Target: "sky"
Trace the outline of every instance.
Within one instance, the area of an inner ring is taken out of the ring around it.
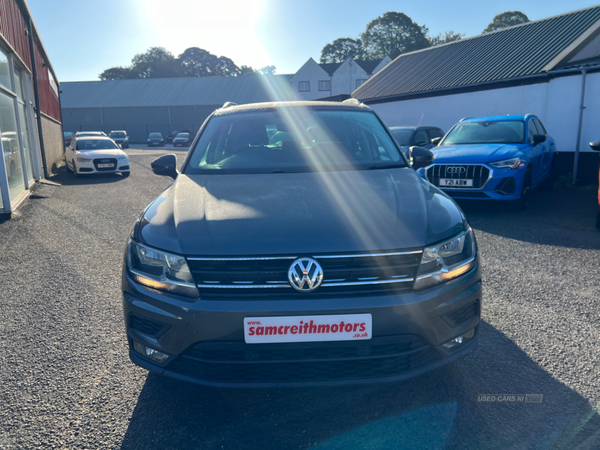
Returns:
[[[391,0],[81,0],[27,0],[34,20],[59,81],[83,81],[98,80],[98,75],[105,69],[116,66],[128,66],[133,56],[155,46],[164,47],[176,56],[189,47],[199,47],[219,56],[230,57],[238,66],[246,65],[258,68],[275,64],[278,74],[294,73],[311,57],[318,61],[322,47],[340,37],[358,38],[369,22],[388,11],[404,12],[420,25],[426,25],[432,35],[451,30],[471,36],[479,35],[496,14],[509,10],[522,10],[532,21],[593,5],[596,1],[572,0],[512,0],[493,2],[454,0],[395,1]]]

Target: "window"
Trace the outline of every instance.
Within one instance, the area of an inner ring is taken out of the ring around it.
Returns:
[[[56,96],[58,97],[59,94],[58,90],[58,86],[50,70],[48,70],[49,82],[50,85]]]
[[[525,139],[524,121],[491,121],[489,122],[472,122],[460,123],[454,127],[443,141],[443,145],[479,144],[494,143],[502,143],[506,144],[515,143],[524,143]]]
[[[328,80],[324,80],[326,81],[319,81],[318,84],[318,90],[321,91],[330,91],[330,81]]]
[[[310,92],[310,81],[300,81],[298,84],[298,88],[299,92]]]
[[[417,131],[416,131],[412,140],[412,145],[421,146],[422,146],[426,145],[430,143],[429,140],[426,130],[422,129]]]
[[[545,128],[539,119],[532,119],[534,120],[537,127],[538,133],[541,134],[547,135],[547,132]]]
[[[403,166],[404,162],[388,133],[373,113],[360,111],[316,110],[295,108],[290,116],[271,111],[219,115],[210,119],[191,155],[185,173],[192,174],[271,173],[352,170],[368,170],[374,166]],[[268,129],[278,131],[270,136]]]
[[[10,97],[4,93],[0,93],[0,120],[1,142],[9,185],[9,190],[11,201],[15,199],[25,188],[21,156],[21,151],[18,138],[14,102],[14,97]]]
[[[442,130],[438,128],[430,128],[427,130],[429,137],[430,141],[432,140],[430,139],[440,138],[444,136],[444,134]]]
[[[366,79],[357,79],[356,82],[356,88],[360,87],[363,84],[368,80]]]
[[[9,64],[7,55],[0,49],[0,85],[13,92],[11,85]]]
[[[533,144],[534,140],[533,137],[535,134],[539,134],[536,126],[533,119],[530,119],[528,123],[528,133],[529,143]]]

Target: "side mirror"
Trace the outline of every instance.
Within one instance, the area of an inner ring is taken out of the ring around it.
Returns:
[[[122,144],[117,144],[120,149],[122,149],[123,148]]]
[[[533,136],[533,141],[534,145],[536,145],[545,142],[547,138],[546,139],[546,135],[543,135],[537,134]]]
[[[441,137],[437,137],[432,139],[431,140],[431,144],[435,146],[438,146],[442,139]]]
[[[154,173],[158,175],[169,176],[174,179],[178,176],[177,165],[177,159],[175,154],[168,154],[160,157],[151,162],[151,167]]]
[[[591,142],[590,141],[590,145],[589,143],[591,149],[596,151],[600,151],[600,139],[599,141]]]
[[[422,147],[414,146],[409,149],[412,159],[413,163],[413,167],[415,170],[421,168],[426,167],[432,164],[434,159],[434,154],[430,151]]]

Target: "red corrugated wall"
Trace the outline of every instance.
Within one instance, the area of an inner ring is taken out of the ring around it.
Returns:
[[[0,32],[4,38],[13,48],[31,71],[31,64],[28,35],[26,31],[28,27],[27,22],[23,16],[15,0],[0,0]]]
[[[43,113],[49,116],[57,121],[61,122],[61,114],[59,100],[57,95],[52,88],[49,81],[49,69],[41,51],[41,46],[37,39],[34,39],[34,48],[38,81],[38,85],[40,100],[40,108]]]
[[[31,59],[28,34],[25,32],[28,28],[28,24],[19,7],[16,0],[0,0],[0,33],[4,38],[20,57],[27,67],[31,70]],[[38,81],[38,86],[40,97],[40,108],[43,113],[60,122],[61,120],[60,106],[58,97],[50,86],[48,73],[49,69],[43,65],[50,63],[43,57],[42,47],[37,37],[34,40],[34,48]]]

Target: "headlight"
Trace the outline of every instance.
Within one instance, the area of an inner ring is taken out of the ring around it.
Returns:
[[[436,285],[456,278],[472,269],[477,264],[477,247],[475,238],[471,228],[469,226],[468,230],[447,241],[441,243],[424,249],[421,262],[416,280],[413,288],[417,290]]]
[[[126,156],[119,156],[118,159],[120,161],[127,161],[130,159]]]
[[[169,292],[175,294],[190,297],[199,297],[199,293],[185,259],[181,256],[158,250],[130,240],[128,245],[127,258],[127,268],[130,274],[135,281],[145,286],[155,289]]]
[[[520,165],[522,161],[519,157],[504,160],[490,163],[490,165],[496,168],[506,168],[515,169],[519,168]]]
[[[93,161],[91,160],[93,159],[87,158],[78,157],[77,160],[79,162],[85,163]]]

